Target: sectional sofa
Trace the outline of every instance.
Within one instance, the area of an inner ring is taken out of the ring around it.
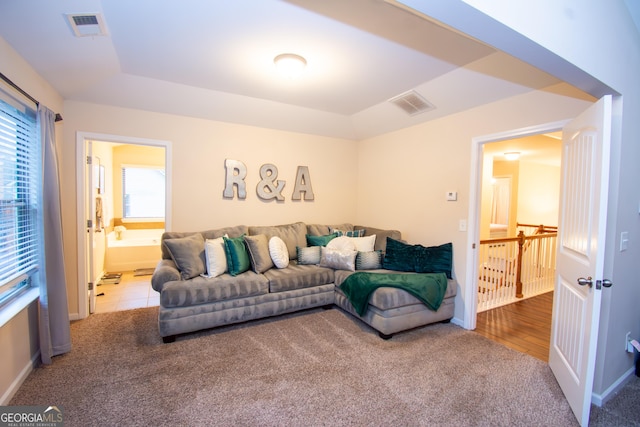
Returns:
[[[165,232],[162,237],[162,257],[151,278],[153,289],[160,293],[159,332],[165,343],[174,341],[177,335],[317,307],[331,308],[335,305],[377,330],[382,338],[388,339],[395,333],[440,321],[449,321],[453,316],[457,284],[451,276],[451,243],[431,248],[402,242],[400,232],[350,224],[323,225],[298,222],[279,226],[237,226],[198,232]],[[374,280],[373,287],[356,297],[361,285],[370,286]]]

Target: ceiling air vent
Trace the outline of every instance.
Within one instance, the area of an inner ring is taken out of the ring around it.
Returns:
[[[435,106],[429,102],[423,97],[413,90],[411,90],[388,100],[397,106],[411,116],[435,109]]]
[[[100,14],[67,14],[66,16],[71,27],[74,33],[77,37],[102,36],[106,36],[107,33],[103,18]]]

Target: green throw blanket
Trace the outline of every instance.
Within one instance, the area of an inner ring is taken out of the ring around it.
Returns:
[[[413,273],[409,274],[395,273],[379,273],[357,272],[347,277],[340,287],[351,303],[358,314],[362,316],[366,311],[370,296],[378,287],[389,287],[402,289],[410,293],[422,302],[433,311],[437,311],[443,300],[447,286],[447,276],[443,273]]]

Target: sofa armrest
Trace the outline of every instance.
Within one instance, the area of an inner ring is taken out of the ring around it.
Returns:
[[[151,279],[152,288],[158,292],[161,292],[163,287],[165,283],[172,281],[177,281],[181,280],[181,276],[179,271],[176,266],[173,260],[163,259],[157,264]]]

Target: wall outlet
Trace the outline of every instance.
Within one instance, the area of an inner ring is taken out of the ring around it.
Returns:
[[[449,201],[457,201],[457,192],[447,192],[446,195],[446,200]]]

